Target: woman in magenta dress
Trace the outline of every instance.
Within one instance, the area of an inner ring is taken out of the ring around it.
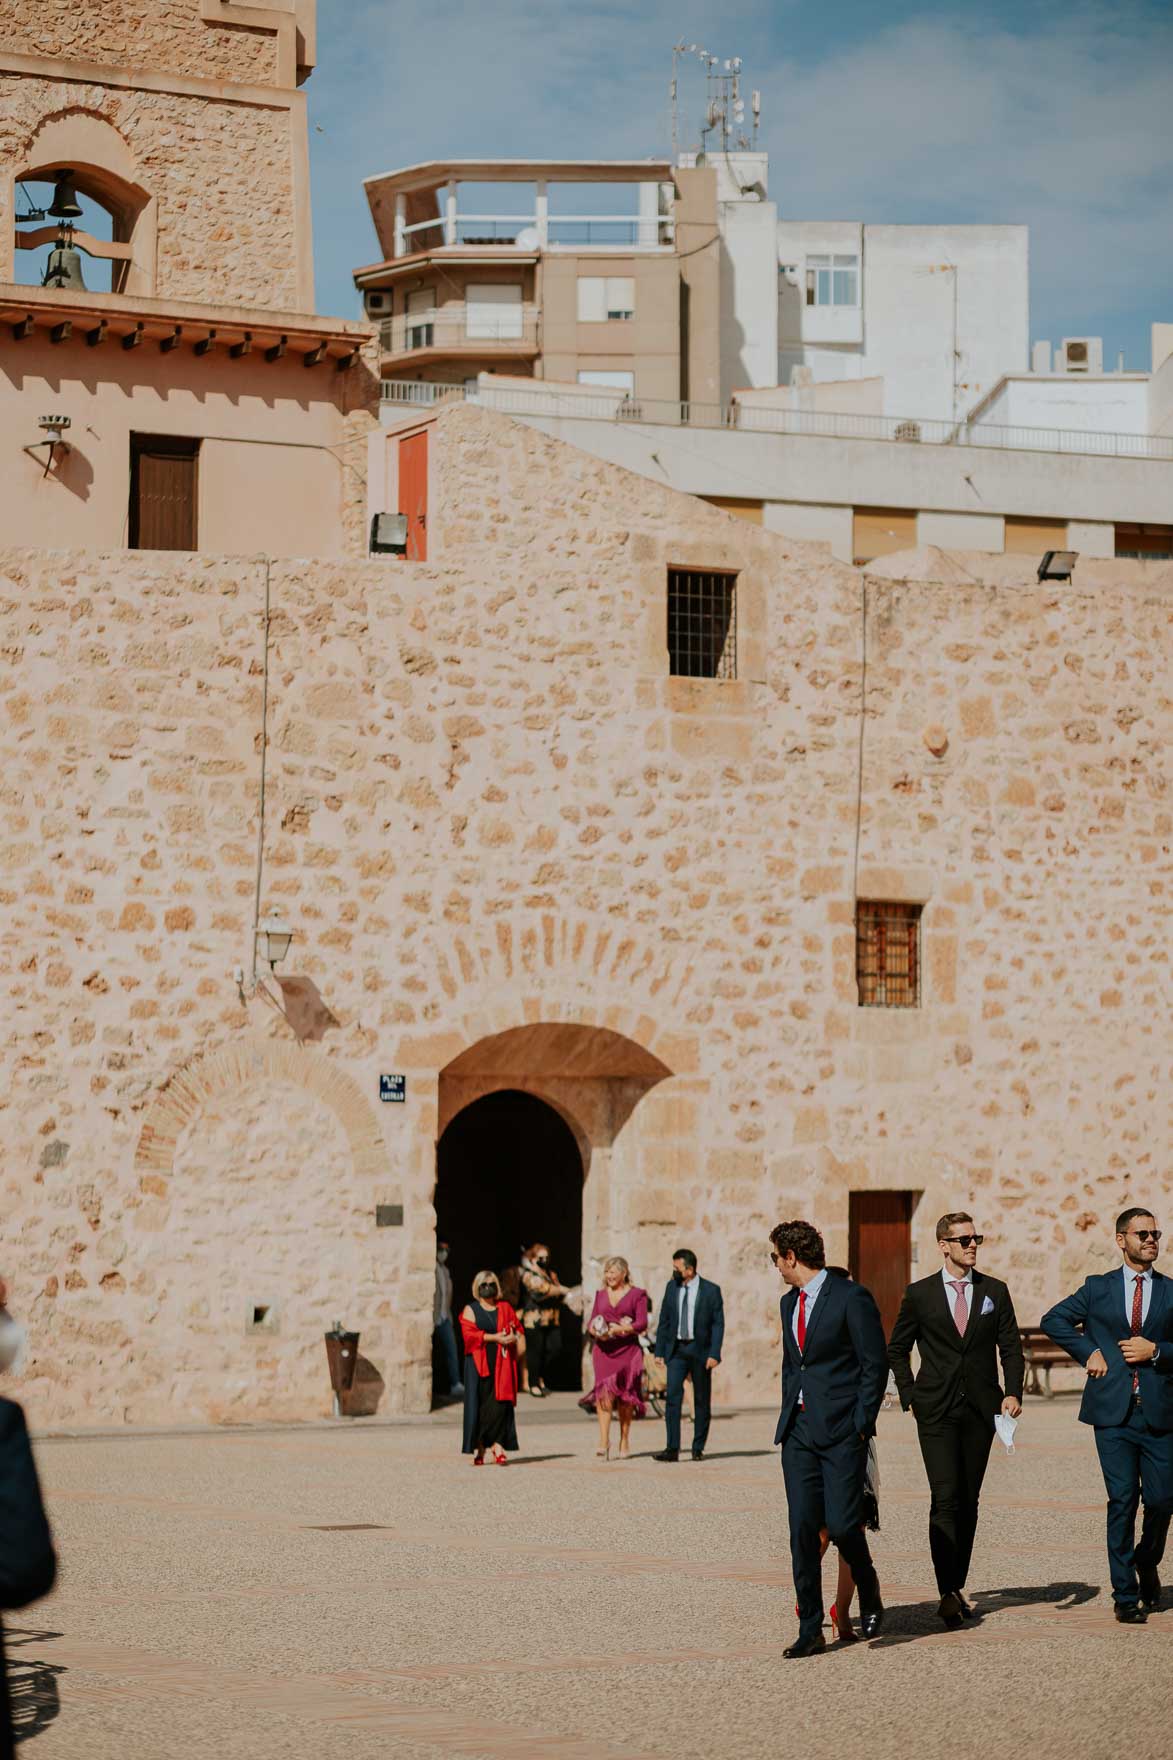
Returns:
[[[643,1353],[639,1340],[648,1320],[648,1293],[631,1285],[628,1261],[618,1256],[607,1259],[603,1269],[604,1287],[597,1293],[586,1331],[593,1344],[594,1387],[579,1403],[597,1412],[599,1424],[598,1458],[609,1459],[611,1421],[613,1412],[618,1414],[620,1431],[618,1459],[630,1459],[629,1440],[633,1416],[644,1417],[646,1408],[641,1393]]]

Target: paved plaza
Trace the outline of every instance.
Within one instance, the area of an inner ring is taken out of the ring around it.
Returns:
[[[882,1639],[790,1664],[780,1654],[795,1632],[782,1483],[768,1410],[717,1418],[704,1463],[655,1464],[663,1426],[636,1426],[637,1459],[597,1463],[594,1426],[564,1397],[520,1407],[521,1454],[506,1470],[469,1467],[453,1412],[391,1426],[370,1422],[265,1431],[45,1439],[38,1454],[64,1567],[54,1597],[10,1621],[10,1656],[28,1760],[305,1756],[321,1760],[680,1756],[733,1760],[792,1753],[806,1760],[1029,1754],[1033,1760],[1155,1760],[1173,1749],[1173,1602],[1143,1630],[1116,1626],[1106,1590],[1102,1489],[1090,1431],[1077,1424],[1073,1397],[1029,1401],[1016,1454],[992,1458],[971,1588],[982,1619],[955,1635],[940,1629],[926,1550],[927,1502],[912,1420],[888,1409],[880,1417],[882,1531],[874,1545],[890,1616]]]

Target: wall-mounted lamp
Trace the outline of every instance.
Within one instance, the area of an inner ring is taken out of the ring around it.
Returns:
[[[62,438],[71,425],[71,417],[60,414],[50,414],[38,418],[38,427],[48,438],[36,443],[36,446],[44,445],[48,446],[48,456],[46,461],[44,475],[48,475],[55,461],[57,446],[67,449],[68,443]]]
[[[1079,553],[1071,551],[1047,551],[1040,562],[1037,573],[1037,579],[1041,582],[1045,580],[1070,580]]]
[[[277,907],[273,906],[258,926],[256,933],[256,967],[266,967],[270,973],[287,955],[292,938],[292,930]]]

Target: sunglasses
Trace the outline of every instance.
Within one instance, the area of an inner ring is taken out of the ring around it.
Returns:
[[[1128,1232],[1142,1243],[1151,1240],[1156,1244],[1162,1239],[1162,1231],[1158,1229],[1149,1230],[1133,1230]]]
[[[771,1251],[769,1257],[772,1263],[776,1266],[782,1262],[782,1256],[775,1251]]]
[[[944,1238],[949,1242],[961,1245],[966,1248],[972,1246],[981,1246],[984,1242],[984,1234],[968,1234]]]

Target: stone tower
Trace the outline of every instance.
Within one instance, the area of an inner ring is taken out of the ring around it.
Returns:
[[[44,180],[65,166],[75,171],[77,188],[111,213],[114,245],[95,254],[114,256],[114,291],[169,300],[195,299],[279,311],[311,312],[314,306],[305,99],[299,88],[313,68],[315,0],[8,0],[0,15],[0,282],[15,281],[14,192],[18,180]]]

